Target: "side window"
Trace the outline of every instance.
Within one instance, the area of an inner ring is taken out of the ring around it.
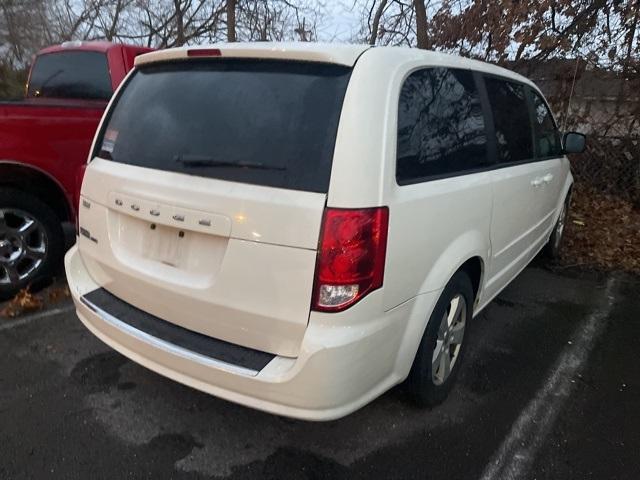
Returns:
[[[415,72],[408,77],[402,87],[399,98],[398,117],[396,178],[399,184],[407,183],[433,176],[460,173],[487,165],[487,140],[482,109],[473,75],[470,71],[444,68],[429,68]]]
[[[534,91],[530,89],[533,106],[534,120],[534,137],[537,156],[542,157],[547,157],[560,156],[562,153],[560,136],[555,124],[552,116],[544,100]]]
[[[36,61],[31,74],[28,92],[28,97],[62,98],[104,100],[108,100],[113,93],[106,54],[98,52],[68,51],[70,52],[49,53],[39,56]]]
[[[522,85],[491,77],[485,77],[485,83],[493,115],[497,147],[498,162],[503,163],[522,161],[534,158],[531,124],[525,91]]]

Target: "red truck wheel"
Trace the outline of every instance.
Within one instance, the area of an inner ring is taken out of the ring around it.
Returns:
[[[53,275],[60,264],[64,250],[64,239],[60,221],[52,209],[36,197],[16,189],[0,188],[0,300],[6,300],[16,294],[19,290],[30,286],[35,282]]]

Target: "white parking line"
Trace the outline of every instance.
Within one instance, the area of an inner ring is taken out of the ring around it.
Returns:
[[[0,322],[0,331],[12,329],[26,324],[32,321],[48,317],[56,316],[62,314],[71,312],[75,309],[74,305],[69,305],[67,306],[53,309],[40,312],[17,319],[12,321],[4,322]]]
[[[553,426],[565,402],[569,398],[575,378],[585,365],[591,351],[604,330],[615,299],[614,293],[616,285],[616,279],[611,277],[607,282],[601,306],[590,314],[576,330],[572,340],[562,352],[543,386],[517,419],[510,432],[485,469],[481,477],[482,480],[514,480],[526,478],[540,448]]]

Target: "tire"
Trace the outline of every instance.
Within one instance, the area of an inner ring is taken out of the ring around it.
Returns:
[[[52,209],[38,198],[22,191],[10,188],[0,188],[0,301],[13,297],[17,292],[26,287],[31,287],[52,277],[61,263],[64,251],[64,239],[61,221]]]
[[[463,360],[468,340],[468,326],[472,316],[474,299],[472,283],[468,275],[462,271],[458,271],[451,279],[444,289],[433,311],[426,328],[408,378],[409,391],[417,404],[422,407],[433,407],[443,402],[446,398],[454,383]],[[449,325],[449,312],[459,306],[460,310],[460,317],[453,316]],[[448,375],[444,364],[448,356],[450,366]],[[440,352],[439,361],[436,355],[434,359],[434,351]],[[461,321],[461,332],[455,326]],[[460,299],[465,300],[462,305]],[[443,333],[443,328],[448,330]]]
[[[559,258],[562,245],[562,239],[564,233],[570,205],[570,198],[568,195],[563,203],[562,208],[548,242],[544,248],[544,254],[546,257],[554,260]]]

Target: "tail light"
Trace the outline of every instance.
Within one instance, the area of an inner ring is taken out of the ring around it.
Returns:
[[[344,310],[360,300],[370,292],[382,286],[386,251],[389,211],[387,207],[361,209],[344,209],[326,208],[324,214],[314,282],[314,291],[312,308],[317,311],[335,312]]]

